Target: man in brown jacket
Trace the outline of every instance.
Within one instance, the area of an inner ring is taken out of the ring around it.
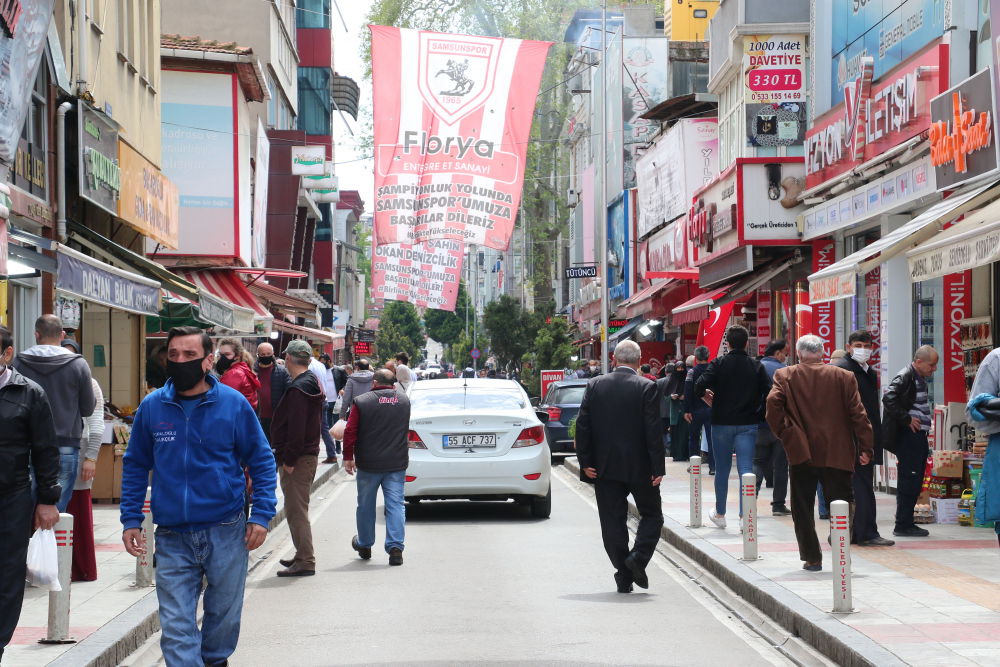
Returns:
[[[792,514],[800,555],[806,571],[822,570],[822,557],[815,528],[813,512],[817,483],[821,484],[826,501],[844,500],[850,504],[850,520],[853,525],[854,501],[852,478],[855,467],[856,450],[853,435],[857,435],[860,462],[865,465],[872,456],[874,441],[873,430],[860,398],[857,381],[853,373],[823,363],[824,350],[822,338],[807,334],[798,339],[796,346],[800,364],[778,370],[774,374],[773,387],[767,399],[767,423],[784,445],[789,463]]]

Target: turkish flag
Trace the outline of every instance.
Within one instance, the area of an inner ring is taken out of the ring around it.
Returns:
[[[710,355],[709,360],[716,358],[720,353],[725,334],[735,303],[731,302],[720,307],[716,307],[709,311],[709,316],[700,322],[697,345],[705,345],[709,350]]]

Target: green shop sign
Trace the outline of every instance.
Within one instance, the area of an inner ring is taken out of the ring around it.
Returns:
[[[115,216],[119,213],[119,201],[121,186],[121,170],[118,157],[118,125],[109,117],[82,101],[77,101],[78,126],[79,194],[83,198]]]

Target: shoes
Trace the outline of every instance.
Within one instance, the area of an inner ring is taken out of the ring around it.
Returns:
[[[859,542],[858,546],[867,547],[883,547],[893,546],[896,541],[884,538],[879,536],[871,540],[866,540]]]
[[[773,482],[769,481],[766,481],[765,484],[766,488],[774,488],[774,486]]]
[[[624,562],[625,565],[633,575],[634,583],[644,589],[648,589],[648,578],[644,570],[635,559],[635,555],[629,555]]]
[[[335,457],[328,457],[322,461],[322,464],[333,464],[338,462],[338,459]]]
[[[294,563],[294,559],[279,559],[279,564],[286,568],[290,568]]]
[[[803,563],[803,569],[807,571],[813,572],[817,572],[822,570],[822,563],[817,564]]]
[[[823,514],[822,513],[819,515],[819,519],[823,521],[825,521],[829,520],[829,515]]]
[[[356,534],[352,539],[351,545],[354,550],[358,553],[361,558],[366,560],[371,558],[371,548],[361,548],[358,542],[358,537]]]
[[[715,509],[711,509],[709,515],[710,519],[716,527],[725,529],[726,525],[726,520],[724,515],[719,515]]]
[[[791,511],[784,505],[777,506],[772,506],[772,516],[787,516],[791,515]]]
[[[692,473],[691,472],[691,466],[688,466],[686,472],[688,474]]]
[[[403,558],[402,551],[398,548],[392,548],[389,553],[389,564],[393,566],[403,565]]]
[[[228,660],[224,660],[223,662],[214,664],[215,665],[211,665],[208,663],[204,663],[205,667],[228,667],[229,663],[228,664]]]
[[[710,470],[709,475],[713,476],[717,473],[716,472],[715,468],[710,468]]]
[[[633,592],[633,587],[631,583],[626,586],[618,585],[617,588],[617,592],[623,594],[628,594]]]
[[[282,577],[290,577],[313,576],[315,575],[315,570],[311,570],[303,568],[294,564],[292,566],[284,570],[280,570],[277,572],[277,576]]]
[[[914,526],[903,528],[898,528],[894,529],[893,534],[896,536],[911,537],[925,537],[930,535],[928,530]]]

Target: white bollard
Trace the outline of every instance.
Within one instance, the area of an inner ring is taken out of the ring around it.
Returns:
[[[833,569],[833,584],[834,612],[848,613],[853,611],[852,599],[849,506],[848,502],[841,500],[830,502],[830,513],[832,529]]]
[[[60,513],[60,517],[54,528],[56,539],[58,559],[59,580],[62,590],[58,592],[49,592],[48,625],[46,638],[38,641],[44,644],[56,644],[75,643],[69,636],[69,621],[74,517],[67,513]]]
[[[743,519],[743,560],[758,560],[758,545],[756,493],[756,476],[752,473],[746,473],[741,476],[741,488]]]
[[[151,487],[147,487],[147,492],[143,507],[144,515],[139,543],[141,554],[136,560],[136,572],[135,587],[148,587],[153,585],[153,554],[154,542],[153,521],[150,508]]]
[[[701,457],[690,457],[690,527],[701,527],[702,523],[702,490]]]

